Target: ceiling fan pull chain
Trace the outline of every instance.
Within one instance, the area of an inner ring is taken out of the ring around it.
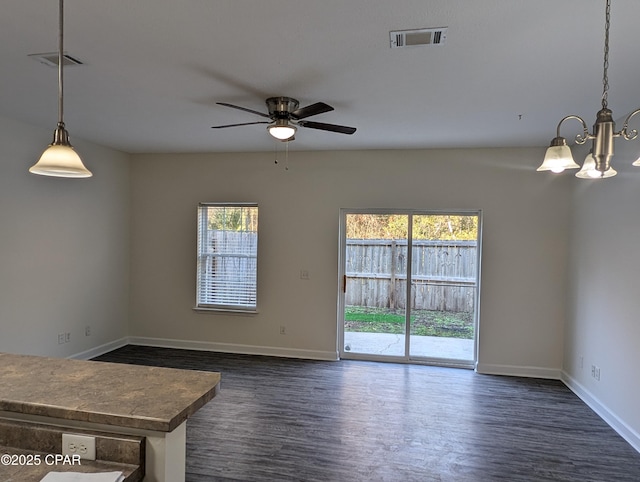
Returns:
[[[288,164],[289,146],[289,142],[285,142],[285,171],[288,171],[289,169]]]

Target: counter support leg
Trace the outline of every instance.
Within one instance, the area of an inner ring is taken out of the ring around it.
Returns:
[[[186,460],[186,420],[172,432],[155,435],[146,435],[146,469],[145,482],[185,482]]]

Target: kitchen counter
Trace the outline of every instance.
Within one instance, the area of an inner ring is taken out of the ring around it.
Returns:
[[[9,412],[104,424],[117,426],[168,432],[172,431],[216,395],[220,380],[220,373],[64,359],[0,353],[0,410]]]
[[[146,481],[184,481],[187,418],[209,402],[219,391],[220,373],[89,361],[0,353],[0,418],[51,423],[64,426],[104,430],[145,436],[147,449]]]

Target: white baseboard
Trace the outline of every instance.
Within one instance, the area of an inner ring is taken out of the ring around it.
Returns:
[[[552,379],[561,380],[561,369],[554,369],[538,367],[504,365],[492,364],[476,363],[476,372],[483,374],[513,376],[536,378]]]
[[[561,379],[565,384],[572,391],[610,426],[633,447],[636,451],[640,452],[640,434],[630,427],[616,415],[612,412],[581,384],[564,371],[561,371]]]
[[[257,355],[330,361],[335,361],[339,359],[337,352],[330,352],[311,350],[292,349],[279,347],[273,347],[207,342],[144,337],[128,337],[128,344],[137,345],[206,351],[241,354]]]
[[[87,360],[104,354],[122,347],[129,344],[129,337],[125,337],[118,340],[113,341],[67,357],[72,359]]]

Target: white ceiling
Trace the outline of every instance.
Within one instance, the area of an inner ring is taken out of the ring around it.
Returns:
[[[215,130],[209,126],[263,120],[256,115],[215,105],[223,101],[266,112],[265,97],[282,95],[299,99],[302,106],[323,100],[336,110],[308,119],[358,127],[353,136],[300,128],[290,150],[530,146],[547,146],[560,119],[568,114],[582,115],[590,126],[601,103],[605,0],[122,0],[94,1],[66,0],[65,5],[65,52],[85,62],[83,66],[65,68],[65,120],[72,139],[81,138],[128,152],[191,152],[268,151],[277,147],[262,125]],[[0,115],[54,130],[57,117],[57,70],[30,59],[27,54],[57,51],[58,1],[3,0],[0,18]],[[609,106],[620,119],[640,105],[640,1],[613,0],[612,11]],[[448,26],[446,45],[390,49],[388,31]],[[566,138],[578,133],[578,122],[571,121],[562,130]]]

